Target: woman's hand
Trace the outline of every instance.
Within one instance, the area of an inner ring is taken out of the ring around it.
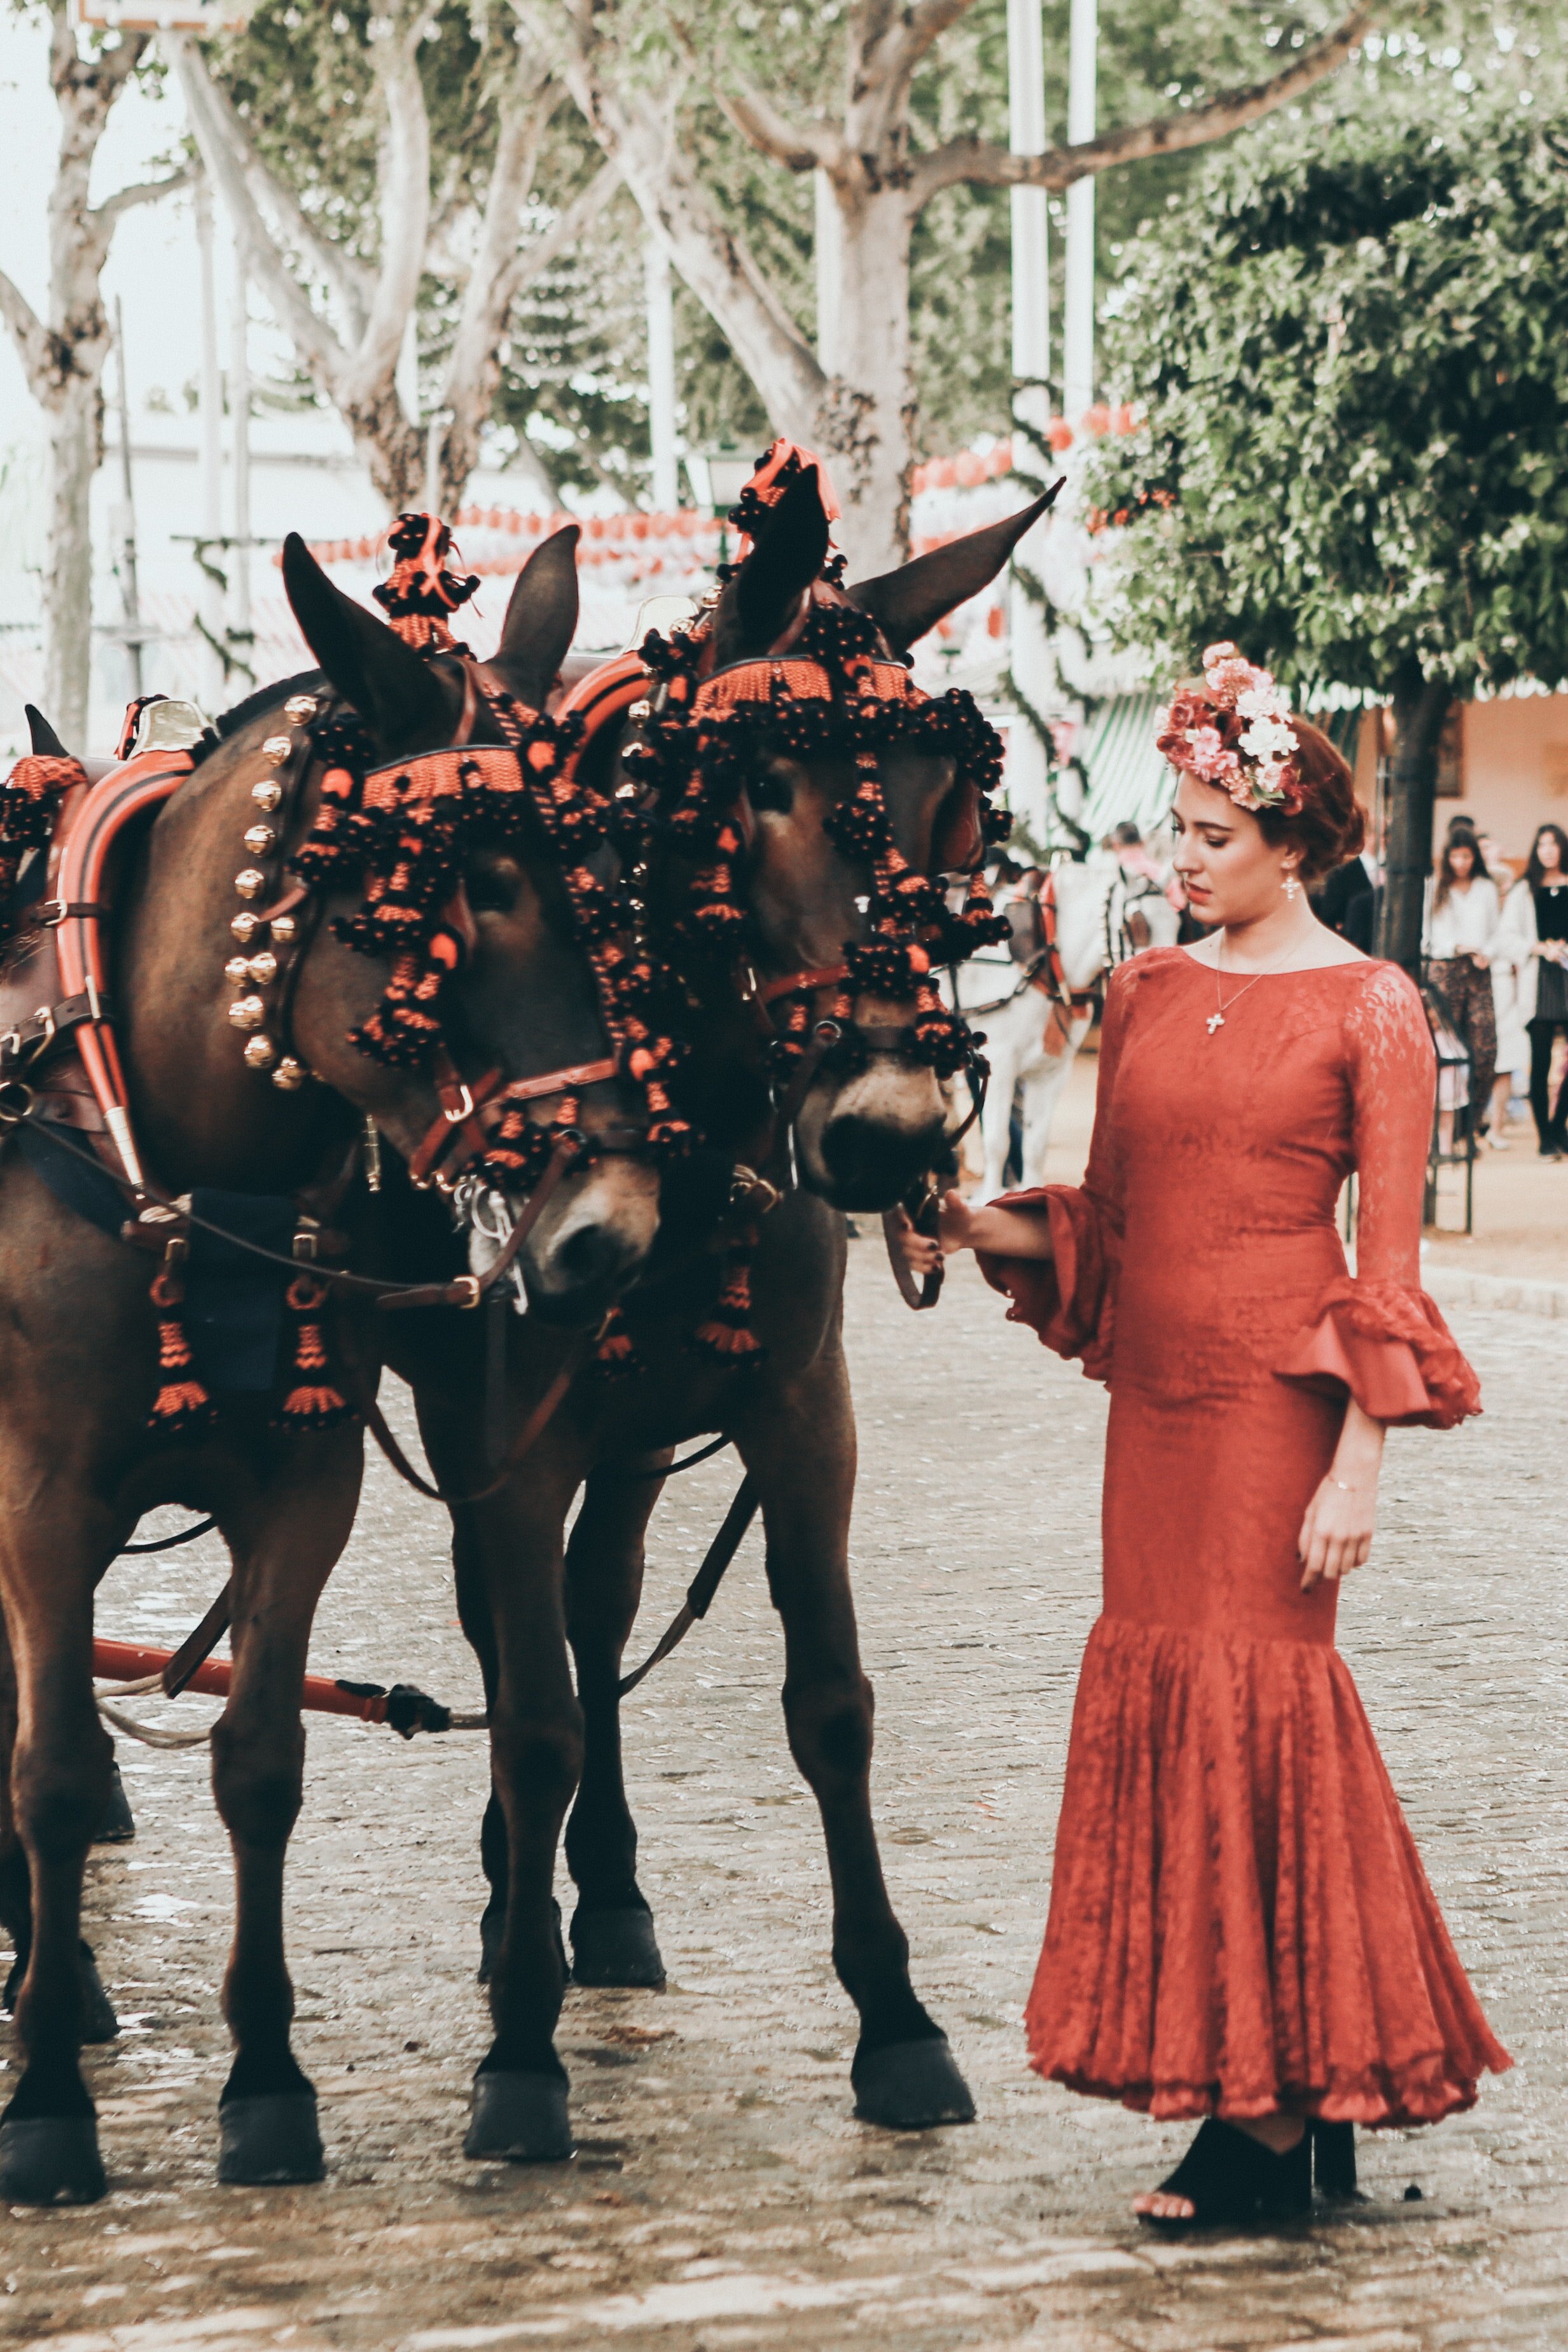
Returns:
[[[938,1239],[920,1234],[902,1206],[893,1212],[892,1238],[902,1258],[914,1275],[923,1279],[939,1271],[944,1262],[943,1249]]]
[[[1305,1592],[1320,1580],[1336,1582],[1367,1561],[1374,1535],[1385,1429],[1350,1399],[1333,1462],[1308,1505],[1297,1545],[1303,1568],[1301,1589]]]
[[[956,1189],[942,1196],[938,1219],[938,1237],[935,1240],[917,1233],[904,1212],[898,1210],[893,1232],[896,1247],[912,1272],[923,1277],[940,1268],[946,1255],[969,1248],[1004,1256],[1047,1259],[1051,1255],[1048,1219],[1030,1212],[988,1205],[973,1210]]]

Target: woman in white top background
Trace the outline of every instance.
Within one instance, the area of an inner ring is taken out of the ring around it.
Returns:
[[[1568,835],[1554,823],[1538,828],[1524,875],[1508,895],[1494,943],[1497,960],[1511,971],[1513,982],[1512,1022],[1524,1028],[1530,1042],[1531,1099],[1542,1157],[1559,1160],[1568,1154],[1568,1073],[1552,1104],[1549,1083],[1553,1044],[1559,1032],[1568,1033]]]
[[[1428,908],[1426,945],[1431,978],[1470,1057],[1469,1100],[1471,1128],[1479,1139],[1486,1130],[1497,1059],[1496,1022],[1490,968],[1501,911],[1498,889],[1488,873],[1474,833],[1455,828],[1440,854]],[[1503,1149],[1500,1136],[1493,1142]]]

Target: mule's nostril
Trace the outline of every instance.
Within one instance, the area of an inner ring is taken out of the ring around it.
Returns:
[[[631,1254],[623,1241],[604,1226],[589,1224],[579,1227],[564,1240],[553,1255],[564,1281],[575,1286],[612,1280],[622,1271]]]

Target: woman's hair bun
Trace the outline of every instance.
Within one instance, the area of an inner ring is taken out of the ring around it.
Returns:
[[[1260,809],[1257,818],[1266,839],[1274,845],[1291,844],[1300,847],[1301,877],[1310,887],[1360,853],[1366,837],[1365,814],[1355,796],[1353,771],[1343,756],[1317,727],[1292,712],[1290,721],[1297,740],[1300,807],[1288,814],[1281,809]]]

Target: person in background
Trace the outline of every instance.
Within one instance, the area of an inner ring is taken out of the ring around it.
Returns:
[[[1494,942],[1491,973],[1497,1046],[1497,1070],[1488,1136],[1494,1148],[1500,1148],[1509,1124],[1511,1098],[1528,1092],[1529,1039],[1518,1016],[1516,982],[1512,967],[1502,957],[1500,943]],[[1477,838],[1483,866],[1499,890],[1500,905],[1506,901],[1517,877],[1513,861],[1506,856],[1490,833],[1478,831]]]
[[[1319,921],[1366,954],[1372,953],[1375,893],[1375,884],[1364,859],[1359,856],[1337,867],[1312,894],[1312,906]]]
[[[1495,1011],[1490,966],[1501,910],[1497,887],[1487,873],[1475,833],[1455,826],[1440,854],[1428,906],[1424,950],[1430,963],[1430,976],[1469,1055],[1469,1112],[1472,1132],[1478,1139],[1486,1131],[1497,1059]],[[1507,1149],[1504,1139],[1492,1134],[1493,1148]]]
[[[1524,1026],[1530,1040],[1530,1098],[1542,1158],[1560,1161],[1568,1151],[1568,1076],[1559,1087],[1554,1105],[1549,1097],[1552,1047],[1559,1034],[1568,1030],[1568,833],[1550,822],[1538,827],[1523,876],[1508,896],[1500,927],[1496,952],[1511,968],[1515,992],[1514,1018]]]

